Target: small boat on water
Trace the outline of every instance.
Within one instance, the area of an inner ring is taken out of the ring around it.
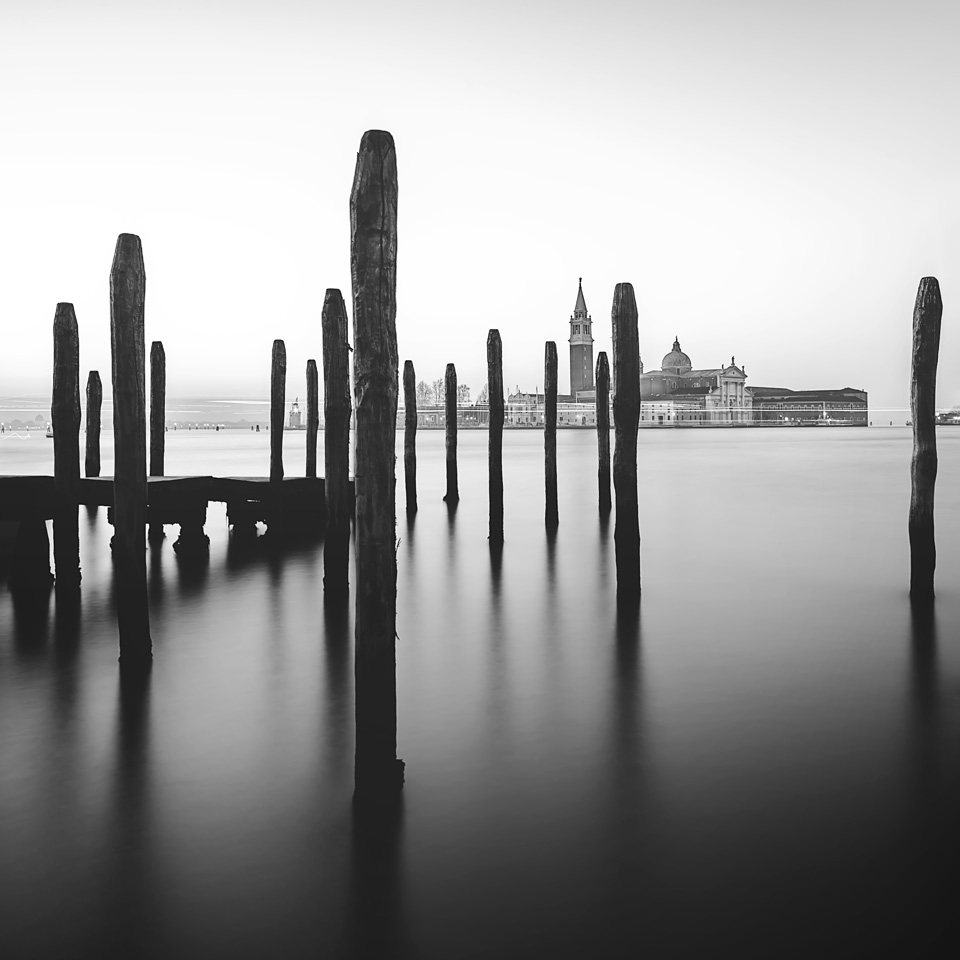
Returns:
[[[51,423],[47,423],[46,432],[45,434],[46,438],[50,438],[52,439],[54,435],[52,425]]]

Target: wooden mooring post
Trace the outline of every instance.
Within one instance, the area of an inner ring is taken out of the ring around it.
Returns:
[[[162,342],[155,341],[151,344],[150,355],[150,407],[149,420],[150,428],[148,476],[164,476],[165,436],[165,384],[166,376],[165,351]],[[164,538],[163,523],[153,520],[149,525],[148,537],[152,540]]]
[[[165,384],[166,376],[165,353],[162,342],[154,341],[151,346],[150,357],[151,386],[150,393],[150,443],[149,476],[164,476],[165,436]]]
[[[487,363],[488,413],[489,417],[488,440],[489,538],[490,543],[495,546],[503,543],[504,538],[503,523],[504,504],[503,499],[502,446],[504,418],[504,406],[502,360],[502,342],[498,329],[490,329],[487,338]]]
[[[618,283],[615,288],[612,310],[612,328],[616,390],[613,403],[615,430],[615,445],[613,463],[613,481],[616,498],[615,549],[618,603],[627,604],[638,601],[640,594],[640,536],[638,510],[637,469],[637,449],[640,402],[638,315],[634,291],[631,283]]]
[[[936,440],[936,382],[942,311],[942,304],[938,279],[926,276],[920,282],[913,315],[911,392],[911,411],[913,435],[913,448],[911,466],[911,495],[908,528],[911,556],[910,596],[913,603],[928,604],[934,600],[934,579],[936,556],[934,529],[934,493],[938,467]]]
[[[443,499],[449,505],[456,505],[459,501],[458,473],[457,460],[457,426],[458,386],[456,370],[454,363],[447,363],[444,380],[445,394],[445,440],[446,462],[446,492]]]
[[[273,341],[271,371],[270,442],[270,480],[274,482],[282,480],[284,475],[282,456],[283,432],[285,398],[286,356],[284,340],[277,339]]]
[[[59,303],[56,308],[53,328],[54,352],[53,390],[51,420],[53,432],[55,501],[53,526],[56,585],[58,593],[78,590],[81,578],[79,562],[78,500],[80,475],[79,438],[81,418],[79,380],[79,341],[78,326],[73,303]]]
[[[140,238],[131,234],[121,234],[118,239],[110,279],[111,335],[113,381],[113,417],[115,458],[114,481],[114,556],[121,665],[128,668],[145,666],[152,658],[147,591],[145,526],[147,493],[146,450],[144,321],[145,275]]]
[[[598,503],[601,514],[609,513],[611,509],[610,468],[610,431],[609,408],[610,373],[606,352],[600,352],[596,364],[596,416],[598,443]]]
[[[305,476],[314,479],[317,475],[317,453],[319,422],[319,407],[318,368],[315,359],[308,359],[306,369],[307,391],[306,442],[306,453]]]
[[[102,402],[102,382],[98,371],[92,370],[88,375],[86,390],[85,477],[99,477],[101,468],[100,455],[101,412]]]
[[[322,313],[322,336],[324,377],[325,455],[325,494],[327,522],[324,550],[324,590],[328,597],[345,599],[349,592],[350,493],[349,488],[349,440],[352,405],[350,394],[348,324],[346,307],[340,289],[332,288],[326,290]]]
[[[544,376],[545,398],[544,431],[545,475],[545,523],[548,528],[555,529],[559,523],[558,506],[556,443],[557,415],[557,389],[558,361],[556,343],[548,340],[545,345],[545,365]]]
[[[397,178],[394,138],[385,131],[366,131],[361,142],[350,199],[356,413],[356,537],[355,698],[356,720],[355,789],[358,800],[395,796],[403,784],[404,764],[396,756],[396,653],[395,426],[398,395],[398,355],[396,333]]]
[[[404,405],[405,414],[404,449],[405,502],[407,515],[411,516],[417,512],[416,443],[418,416],[416,397],[416,380],[414,366],[412,360],[405,360],[403,375]]]

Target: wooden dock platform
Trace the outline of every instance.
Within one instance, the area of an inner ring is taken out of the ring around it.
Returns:
[[[267,522],[273,510],[279,507],[303,516],[317,517],[325,522],[325,483],[323,478],[288,477],[276,482],[264,477],[158,476],[147,479],[147,504],[151,522],[180,523],[185,514],[192,514],[200,505],[205,510],[209,502],[227,503],[228,515]],[[0,521],[18,521],[26,519],[53,519],[56,499],[53,476],[41,475],[0,476]],[[113,507],[114,502],[113,476],[80,478],[78,485],[78,501],[80,505]]]

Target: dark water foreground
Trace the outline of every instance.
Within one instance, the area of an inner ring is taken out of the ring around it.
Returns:
[[[83,595],[77,616],[51,604],[36,615],[19,612],[0,594],[0,956],[13,957],[406,956],[410,957],[805,956],[950,955],[960,866],[960,437],[942,430],[938,497],[939,595],[932,623],[912,620],[906,594],[909,442],[905,430],[819,430],[643,433],[640,437],[644,594],[638,618],[618,622],[613,603],[613,529],[599,524],[594,507],[595,438],[583,431],[559,434],[560,528],[553,544],[543,534],[542,434],[505,434],[506,545],[500,561],[486,544],[485,433],[460,436],[462,504],[452,516],[443,503],[443,437],[421,436],[421,510],[413,526],[399,516],[399,753],[408,766],[402,806],[392,815],[353,811],[352,615],[323,609],[321,543],[279,555],[231,552],[221,511],[210,511],[211,561],[197,571],[179,567],[169,538],[148,554],[156,664],[146,684],[119,683],[106,514],[81,515]],[[168,440],[168,472],[218,472],[236,449]]]

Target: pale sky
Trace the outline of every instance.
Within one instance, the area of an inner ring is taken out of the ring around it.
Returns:
[[[165,342],[169,394],[268,397],[271,341],[283,337],[288,353],[288,397],[303,393],[305,360],[321,357],[320,312],[326,287],[340,287],[351,308],[348,204],[357,147],[366,128],[388,129],[396,139],[399,176],[398,334],[401,360],[413,359],[419,379],[433,380],[451,360],[475,394],[485,378],[486,330],[501,329],[506,384],[542,388],[544,340],[558,341],[562,390],[568,381],[568,323],[580,275],[594,321],[595,353],[610,348],[610,307],[616,282],[633,282],[639,303],[641,352],[647,369],[657,368],[676,335],[696,366],[713,367],[735,355],[753,385],[866,388],[873,408],[907,407],[911,311],[920,277],[938,275],[945,299],[938,404],[960,404],[960,221],[960,138],[955,99],[960,86],[960,7],[949,2],[678,0],[659,2],[369,2],[358,4],[265,0],[126,2],[0,0],[0,396],[50,389],[54,305],[72,300],[80,323],[82,376],[97,367],[109,394],[109,270],[118,233],[141,235],[147,272],[146,339]]]

